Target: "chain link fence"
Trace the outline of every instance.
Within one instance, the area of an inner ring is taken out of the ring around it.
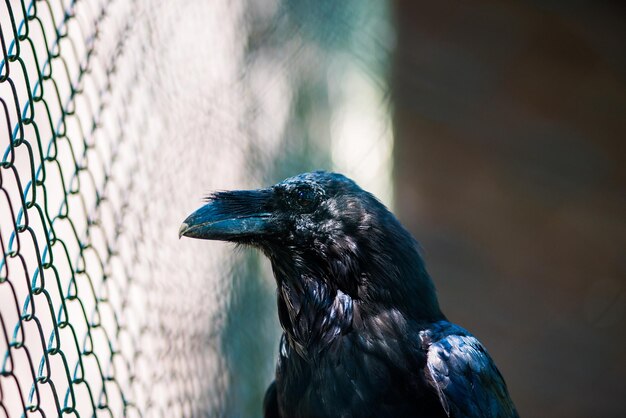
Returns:
[[[3,0],[0,6],[0,251],[0,417],[43,416],[215,416],[242,417],[259,416],[265,387],[271,381],[279,331],[274,310],[274,287],[267,263],[254,253],[234,250],[223,244],[177,239],[179,223],[212,189],[256,187],[311,168],[339,168],[391,202],[391,144],[385,76],[388,53],[393,43],[385,2],[232,1],[228,2],[123,0]]]

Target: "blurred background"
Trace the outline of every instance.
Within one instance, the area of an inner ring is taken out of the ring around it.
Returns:
[[[214,189],[262,187],[303,171],[325,169],[344,172],[391,207],[420,242],[446,316],[477,334],[497,362],[522,417],[624,417],[626,359],[626,213],[624,153],[626,97],[626,9],[620,1],[495,1],[263,0],[210,1],[148,0],[8,0],[0,4],[0,249],[0,416],[259,417],[264,390],[272,379],[280,330],[276,316],[274,285],[268,262],[258,254],[219,243],[176,239],[180,222]]]
[[[395,129],[394,153],[396,212],[421,242],[446,315],[474,332],[487,346],[504,375],[522,417],[626,417],[626,406],[620,401],[626,394],[626,315],[626,163],[626,9],[623,2],[551,1],[460,2],[447,0],[436,2],[395,2],[397,42],[391,79]]]

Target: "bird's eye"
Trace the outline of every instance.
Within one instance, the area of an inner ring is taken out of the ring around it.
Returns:
[[[313,188],[306,186],[302,186],[294,190],[294,200],[296,205],[302,209],[309,209],[313,207],[316,201],[317,196],[316,192]]]

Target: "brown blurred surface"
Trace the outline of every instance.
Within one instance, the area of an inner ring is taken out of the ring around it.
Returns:
[[[619,2],[460,1],[418,2],[396,0],[397,44],[392,83],[395,112],[396,205],[399,216],[421,242],[429,269],[438,287],[442,306],[450,319],[470,329],[485,343],[504,375],[522,417],[626,417],[626,308],[626,222],[625,173],[626,107],[626,8]]]

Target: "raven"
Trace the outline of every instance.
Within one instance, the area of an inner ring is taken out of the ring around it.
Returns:
[[[257,247],[270,259],[277,286],[278,315],[283,330],[275,379],[266,392],[263,408],[265,417],[297,418],[314,417],[454,417],[513,418],[518,416],[502,376],[481,343],[466,330],[447,321],[440,309],[433,284],[426,270],[415,240],[390,211],[372,195],[341,174],[319,171],[297,175],[264,190],[220,191],[209,196],[207,203],[189,216],[180,227],[180,236],[232,242]]]

